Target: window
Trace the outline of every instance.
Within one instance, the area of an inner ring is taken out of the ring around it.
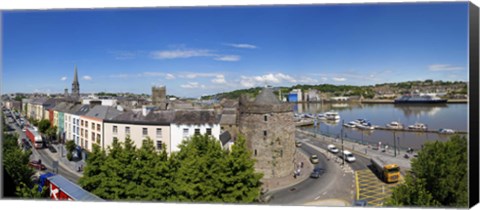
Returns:
[[[97,136],[96,140],[99,145],[100,143],[100,134],[97,134]]]
[[[81,129],[80,136],[83,137],[83,129]]]
[[[95,123],[92,122],[92,124],[91,129],[94,130],[95,130]]]
[[[189,129],[188,128],[184,128],[183,131],[183,136],[184,138],[188,137]]]
[[[88,131],[85,131],[85,138],[89,139],[88,138]],[[82,130],[83,132],[83,129]]]
[[[198,128],[196,128],[194,132],[194,135],[200,135],[200,129]]]
[[[283,150],[280,150],[280,157],[283,157]]]
[[[163,142],[161,141],[156,141],[156,146],[157,150],[161,150],[162,148],[162,146]]]
[[[84,122],[85,121],[81,120],[81,126],[84,126]]]
[[[254,156],[257,156],[257,150],[255,148],[254,152]]]
[[[148,128],[142,128],[142,134],[143,136],[147,136],[148,134]]]
[[[85,121],[85,127],[88,128],[88,121]]]
[[[97,130],[99,133],[101,129],[100,128],[100,124],[97,124]]]
[[[211,128],[207,128],[206,131],[207,136],[208,135],[212,135],[212,129]]]
[[[130,127],[126,126],[128,127],[125,127],[125,134],[128,135],[130,134]]]
[[[95,142],[95,133],[93,132],[91,132],[91,136],[92,142]]]
[[[161,128],[157,128],[156,131],[156,137],[158,138],[162,138],[162,129]]]
[[[85,140],[85,149],[89,150],[88,149],[88,142],[89,141]]]
[[[266,123],[267,119],[267,115],[264,116],[264,120]]]
[[[118,127],[117,126],[113,126],[113,134],[117,134],[118,132]]]
[[[267,131],[265,129],[263,132],[264,137],[268,136],[267,135]]]

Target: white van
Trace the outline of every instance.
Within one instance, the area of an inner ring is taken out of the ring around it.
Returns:
[[[353,154],[354,153],[349,152],[351,151],[345,150],[343,151],[343,155],[340,155],[341,158],[346,158],[344,159],[348,162],[354,162],[356,159]]]
[[[327,146],[328,151],[332,152],[333,153],[338,153],[339,151],[336,147],[335,145],[331,144]]]

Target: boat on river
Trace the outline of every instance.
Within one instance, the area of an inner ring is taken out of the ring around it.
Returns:
[[[422,130],[427,130],[427,126],[425,124],[421,123],[416,123],[413,125],[408,126],[409,129],[414,130],[420,130],[424,131]]]
[[[403,125],[396,121],[392,121],[391,123],[386,124],[386,127],[392,129],[403,129]]]
[[[327,120],[339,120],[340,118],[339,114],[337,113],[339,112],[335,112],[332,111],[324,113],[324,115]]]

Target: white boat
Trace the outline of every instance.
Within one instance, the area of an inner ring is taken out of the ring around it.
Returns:
[[[342,125],[349,128],[354,128],[358,125],[353,121],[351,121]]]
[[[440,130],[439,128],[439,133],[444,134],[453,134],[456,132],[452,129],[442,128]]]
[[[403,129],[403,125],[396,121],[392,121],[391,123],[387,124],[386,125],[387,128],[396,129]]]
[[[314,115],[309,113],[305,113],[304,116],[306,118],[315,118],[315,116]]]
[[[323,114],[318,114],[317,117],[318,119],[322,120],[326,119],[325,115]]]
[[[332,111],[324,113],[324,115],[327,120],[339,120],[340,118],[339,114],[337,113],[339,112],[335,112]]]
[[[413,125],[408,126],[409,129],[416,130],[427,130],[427,126],[425,124],[421,123],[416,123]]]
[[[376,128],[369,122],[364,122],[366,123],[362,123],[356,126],[358,128],[368,130],[372,130]]]

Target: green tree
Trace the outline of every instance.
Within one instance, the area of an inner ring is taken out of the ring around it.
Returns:
[[[46,131],[50,128],[50,124],[49,120],[45,119],[44,119],[39,122],[38,123],[38,128],[41,133],[46,133]]]
[[[180,150],[177,155],[172,157],[175,170],[174,184],[175,184],[173,200],[182,201],[220,202],[221,202],[221,192],[224,187],[221,176],[225,169],[225,163],[226,153],[221,147],[220,143],[212,137],[207,135],[196,135],[191,138],[182,142],[179,146]]]
[[[430,142],[425,144],[423,149],[418,153],[418,157],[412,160],[412,166],[411,173],[407,174],[405,183],[395,188],[391,197],[388,201],[387,205],[424,206],[435,206],[466,207],[468,204],[468,172],[467,141],[465,136],[453,136],[448,142]]]
[[[20,186],[17,186],[16,192],[19,197],[26,198],[38,199],[39,198],[47,198],[49,197],[49,193],[48,186],[43,187],[41,191],[38,190],[39,186],[38,184],[34,184],[33,187],[30,187],[23,183],[20,183]]]
[[[251,157],[251,152],[247,148],[245,139],[243,136],[239,136],[235,142],[227,156],[225,172],[222,178],[224,187],[224,191],[222,194],[222,201],[232,203],[252,203],[260,194],[261,183],[260,180],[264,174],[256,173],[254,166],[255,161]]]
[[[51,139],[56,136],[57,132],[57,126],[52,126],[54,127],[50,127],[45,131],[45,135],[47,136],[47,138]]]
[[[86,161],[87,165],[84,169],[83,176],[79,179],[79,183],[84,189],[93,193],[102,198],[106,198],[106,193],[102,185],[103,182],[108,182],[111,177],[108,177],[105,172],[107,165],[106,167],[105,163],[107,156],[104,150],[102,150],[97,144],[92,144],[92,152],[88,154],[88,158]],[[72,140],[68,142],[73,142]]]

